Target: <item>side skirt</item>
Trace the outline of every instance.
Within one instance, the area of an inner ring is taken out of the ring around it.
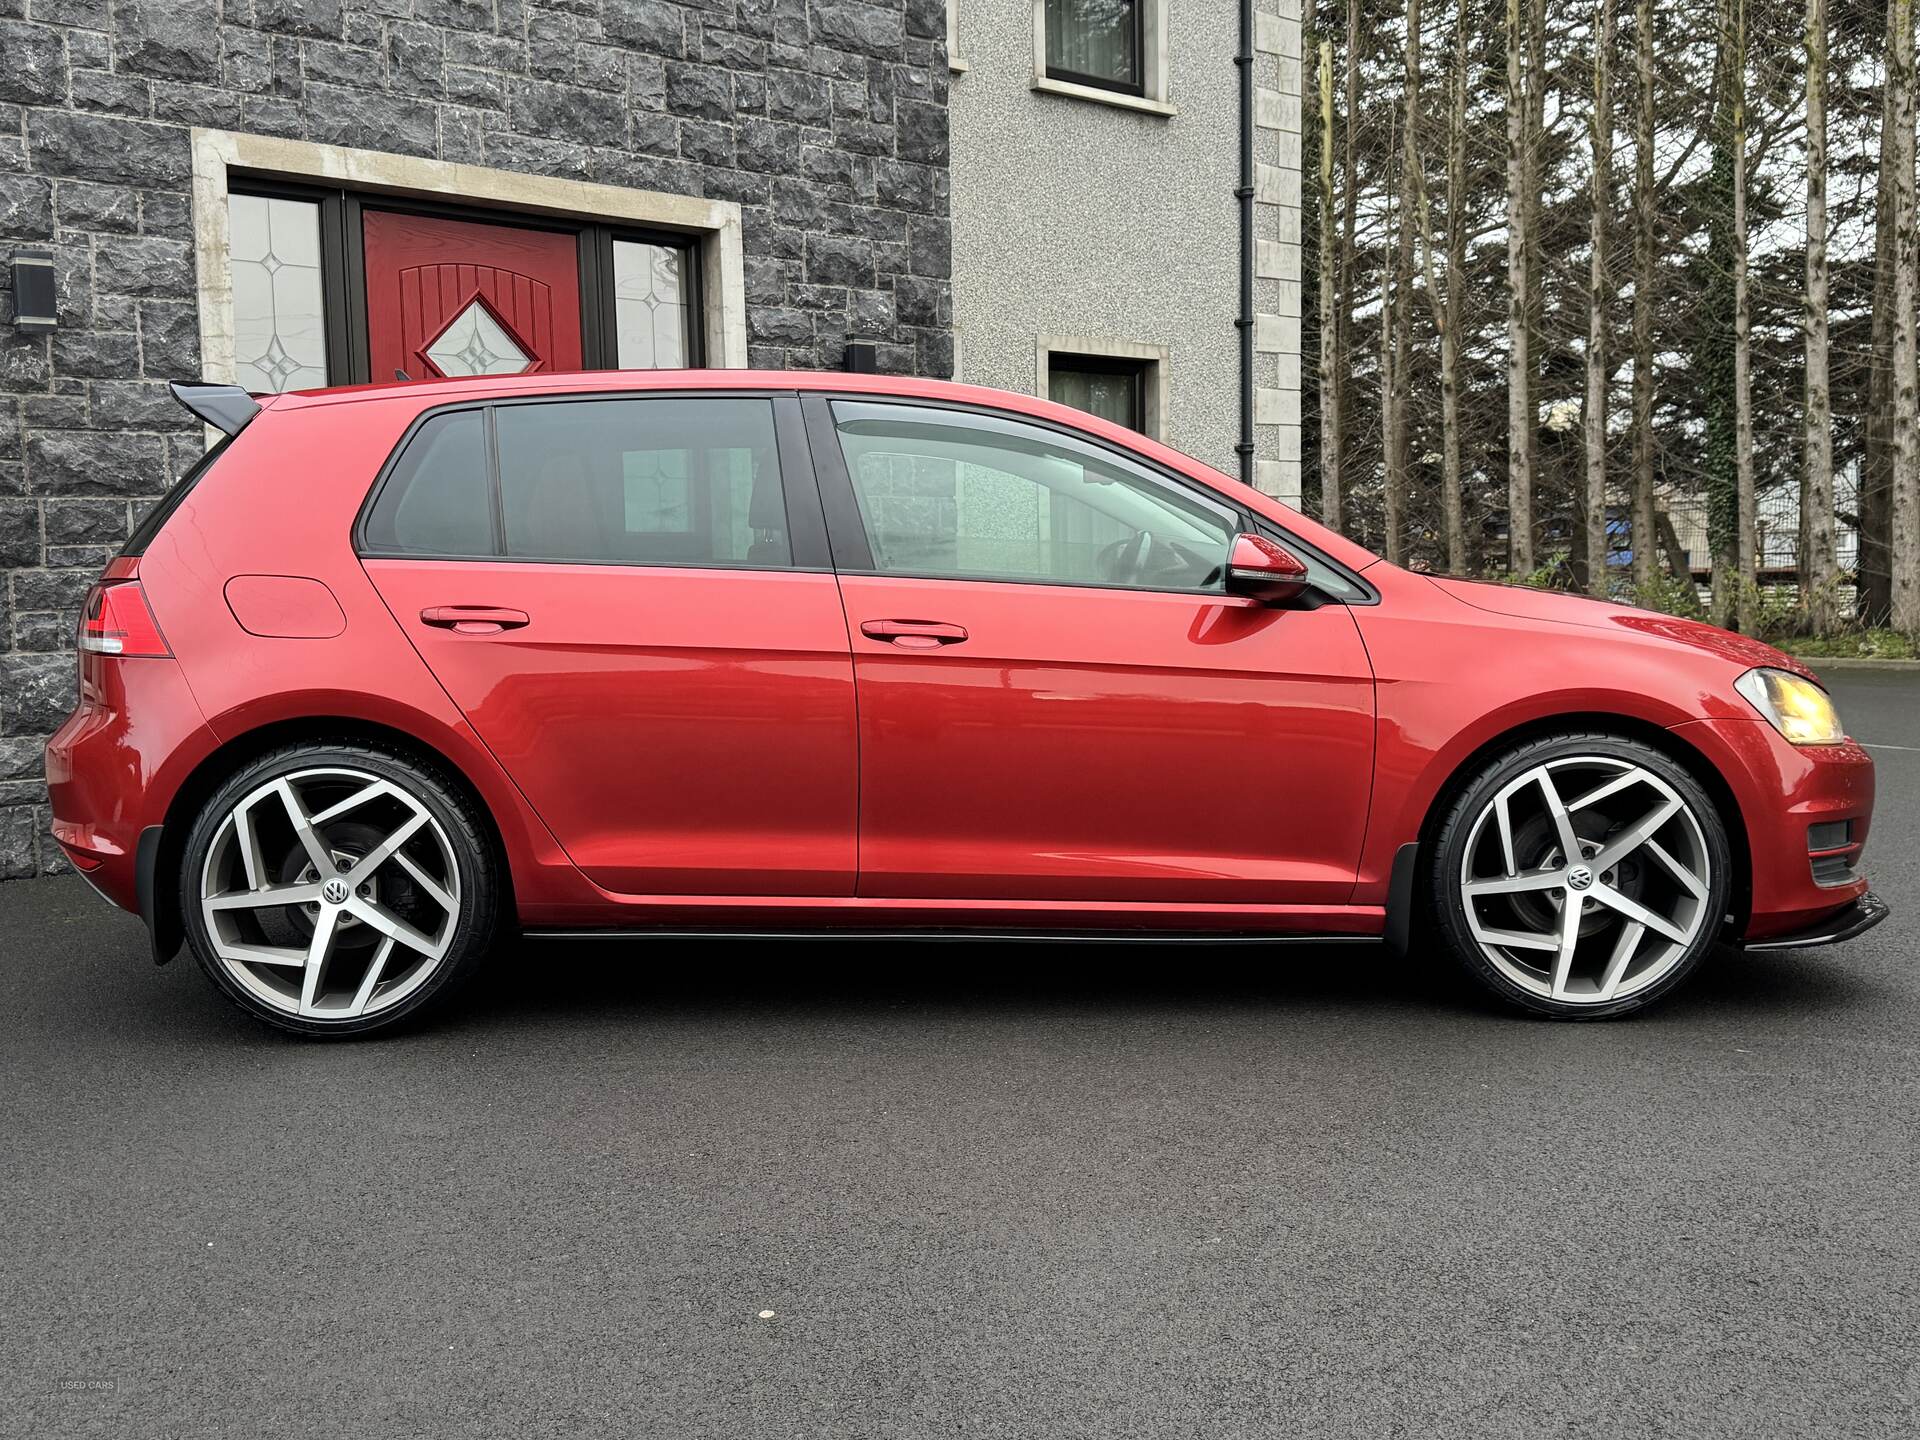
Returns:
[[[543,940],[696,940],[701,939],[888,942],[1059,944],[1141,944],[1336,945],[1378,945],[1381,936],[1333,933],[1267,933],[1146,930],[1014,930],[983,928],[886,929],[841,927],[749,929],[723,927],[537,928],[522,929],[524,938]]]

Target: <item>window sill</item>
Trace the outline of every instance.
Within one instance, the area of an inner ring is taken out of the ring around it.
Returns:
[[[970,68],[969,63],[963,59],[956,57],[950,57],[948,67],[951,73],[956,74],[966,73]]]
[[[1177,115],[1177,108],[1166,102],[1061,80],[1037,74],[1030,82],[1030,89],[1036,92],[1056,94],[1165,118]]]

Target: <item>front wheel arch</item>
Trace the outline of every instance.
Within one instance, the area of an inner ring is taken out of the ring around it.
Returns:
[[[1636,741],[1658,750],[1685,769],[1708,795],[1725,830],[1733,861],[1727,908],[1732,918],[1722,933],[1733,937],[1744,933],[1750,918],[1752,899],[1752,862],[1745,819],[1733,790],[1717,767],[1700,751],[1672,730],[1631,716],[1609,712],[1571,712],[1535,718],[1496,734],[1460,760],[1436,791],[1424,814],[1413,856],[1395,855],[1395,878],[1405,863],[1411,877],[1420,875],[1441,824],[1457,797],[1495,756],[1529,742],[1564,734],[1595,733]],[[1390,885],[1388,926],[1392,932],[1394,906],[1411,909],[1427,903],[1417,883],[1410,885],[1404,898]]]
[[[177,955],[186,935],[178,901],[180,873],[186,838],[201,809],[228,779],[261,756],[291,744],[337,742],[374,745],[436,770],[465,794],[483,823],[485,837],[492,850],[500,897],[498,912],[502,925],[511,925],[516,914],[511,867],[497,820],[478,787],[451,757],[405,732],[378,723],[350,717],[318,716],[269,723],[231,738],[204,757],[174,793],[162,826],[150,827],[141,838],[137,886],[156,964],[166,964]]]

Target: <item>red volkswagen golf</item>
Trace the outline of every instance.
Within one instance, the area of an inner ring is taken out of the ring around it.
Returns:
[[[255,398],[229,387],[175,387],[186,406],[227,436],[145,521],[90,595],[80,627],[80,703],[47,748],[55,836],[108,899],[142,916],[161,962],[187,943],[217,987],[260,1020],[313,1035],[350,1035],[392,1024],[441,998],[503,932],[1028,934],[1380,942],[1451,954],[1498,997],[1537,1014],[1589,1018],[1634,1012],[1677,986],[1716,942],[1782,949],[1847,939],[1884,917],[1858,868],[1873,805],[1873,768],[1811,673],[1775,649],[1700,624],[1565,595],[1419,575],[1396,568],[1251,489],[1143,437],[1045,401],[951,384],[840,375],[687,371],[458,380]]]

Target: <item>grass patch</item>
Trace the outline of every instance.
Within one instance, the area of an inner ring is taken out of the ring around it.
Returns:
[[[1829,636],[1808,636],[1786,637],[1774,642],[1782,649],[1801,658],[1861,658],[1911,660],[1917,658],[1912,640],[1901,632],[1889,629],[1870,629]]]

